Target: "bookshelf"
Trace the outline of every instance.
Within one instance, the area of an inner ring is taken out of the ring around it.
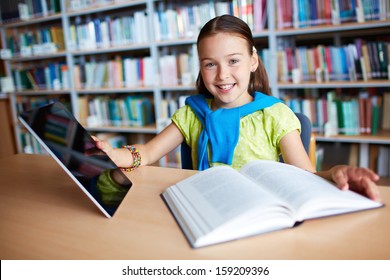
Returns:
[[[309,12],[303,7],[290,6],[291,10],[283,16],[285,5],[279,5],[274,12],[277,16],[275,26],[269,25],[273,30],[274,50],[278,67],[271,69],[274,80],[273,92],[284,98],[293,110],[301,111],[310,117],[316,132],[317,154],[320,168],[327,165],[342,164],[349,164],[372,168],[385,177],[390,177],[389,162],[390,135],[388,123],[390,116],[385,113],[389,107],[388,102],[383,101],[390,91],[389,62],[389,4],[378,1],[334,1],[329,4],[339,4],[340,18],[335,19],[331,16],[325,17],[328,1],[307,1]],[[367,103],[378,104],[378,115],[366,107],[367,112],[359,111],[359,102],[367,98]],[[341,109],[336,109],[336,116],[330,116],[330,104],[326,98],[333,95],[332,104],[339,103]],[[297,13],[316,16],[301,20],[293,20],[301,17]],[[369,131],[362,130],[362,123],[370,123]],[[325,120],[331,123],[334,119],[333,129],[324,125]],[[329,62],[324,54],[326,50],[331,54]],[[381,44],[387,47],[381,52],[377,48]],[[285,1],[300,5],[303,1]],[[349,119],[354,119],[354,124],[346,124]],[[313,4],[318,6],[313,14]],[[372,121],[375,115],[379,120]],[[342,156],[338,162],[337,154]],[[388,5],[380,8],[380,4]],[[385,63],[381,64],[381,57]]]
[[[23,20],[16,17],[4,19],[0,26],[3,45],[10,49],[10,34],[46,34],[52,30],[52,37],[58,38],[38,47],[19,45],[19,53],[13,49],[13,56],[2,55],[8,77],[15,77],[15,71],[24,71],[30,69],[50,69],[57,74],[47,82],[34,84],[31,76],[23,79],[25,73],[21,72],[19,80],[10,92],[16,138],[19,153],[24,150],[19,136],[22,129],[15,118],[23,100],[44,98],[50,96],[50,100],[57,98],[65,101],[77,117],[91,132],[111,134],[116,133],[125,137],[128,142],[145,141],[163,129],[168,122],[172,113],[180,104],[180,97],[195,93],[194,82],[198,73],[196,46],[196,37],[202,25],[212,17],[226,13],[235,14],[248,22],[252,29],[257,47],[267,69],[273,94],[287,100],[292,98],[318,100],[333,90],[338,98],[344,94],[358,99],[364,94],[381,96],[390,90],[389,68],[381,68],[381,75],[375,77],[364,75],[356,67],[348,72],[334,73],[327,68],[311,67],[308,63],[304,69],[296,54],[298,48],[305,57],[310,57],[316,49],[334,49],[340,52],[347,46],[356,46],[355,39],[360,39],[363,45],[373,45],[380,41],[389,51],[390,9],[388,1],[364,0],[346,1],[288,0],[266,1],[262,0],[232,1],[170,1],[80,0],[76,1],[58,0],[27,0],[22,3],[46,2],[48,11],[31,13]],[[90,114],[94,104],[96,111],[117,99],[119,108],[124,107],[124,100],[129,97],[143,99],[149,114],[149,121],[137,125],[123,117],[119,122],[104,120]],[[370,145],[390,146],[390,134],[379,126],[376,135],[351,135],[330,134],[318,129],[317,144],[336,142],[359,145],[360,166],[368,165]],[[176,166],[169,161],[179,157],[174,154],[161,161],[161,165]],[[294,55],[287,58],[285,51],[289,47]],[[338,4],[338,12],[334,9],[332,17],[332,3]],[[384,56],[389,66],[389,56],[387,51]],[[27,80],[27,84],[20,84],[20,80]],[[286,61],[294,61],[292,65],[287,65]],[[345,75],[341,80],[337,74]],[[15,14],[20,14],[17,7]],[[311,111],[309,115],[318,113]]]

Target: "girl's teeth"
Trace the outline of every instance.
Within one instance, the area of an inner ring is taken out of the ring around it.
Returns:
[[[219,87],[224,90],[228,90],[228,89],[232,88],[233,85],[223,85]]]

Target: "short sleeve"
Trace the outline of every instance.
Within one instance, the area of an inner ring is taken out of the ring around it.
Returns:
[[[278,103],[268,108],[264,109],[265,118],[266,122],[266,129],[271,132],[270,137],[271,135],[271,140],[274,146],[279,146],[279,143],[282,138],[289,133],[295,130],[301,131],[301,127],[300,122],[293,111],[286,105],[282,103]]]
[[[183,135],[185,141],[188,145],[192,146],[192,142],[195,140],[194,137],[199,136],[201,129],[201,124],[198,120],[195,113],[190,106],[186,105],[176,111],[172,117],[172,121],[179,129]]]

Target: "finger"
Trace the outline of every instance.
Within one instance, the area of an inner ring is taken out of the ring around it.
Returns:
[[[105,140],[101,141],[96,138],[98,140],[95,143],[97,148],[98,148],[108,155],[110,155],[113,149],[112,148],[110,144],[106,141]]]
[[[362,190],[363,192],[367,197],[379,202],[381,201],[379,187],[371,180],[367,177],[363,177],[361,181]]]
[[[332,177],[334,182],[336,183],[337,187],[341,189],[342,190],[347,190],[349,187],[348,183],[348,179],[349,179],[347,174],[345,168],[341,167],[342,168],[336,168],[332,173]]]
[[[367,178],[373,183],[379,180],[380,178],[375,172],[367,168],[360,168],[357,167],[353,168],[348,168],[347,171],[349,182],[356,182],[358,185],[364,183],[362,182],[363,178]]]
[[[372,170],[367,168],[359,168],[360,172],[361,170],[361,175],[364,176],[368,177],[373,181],[378,181],[380,178],[381,177]]]
[[[92,136],[92,138],[95,142],[96,146],[100,149],[102,149],[102,148],[104,144],[105,143],[101,143],[104,141],[100,141],[97,137],[92,135],[91,138]]]

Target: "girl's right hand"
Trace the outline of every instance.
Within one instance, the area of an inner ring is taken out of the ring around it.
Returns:
[[[121,148],[113,148],[107,141],[101,140],[94,136],[92,136],[95,142],[97,147],[105,153],[118,167],[126,168],[133,165],[133,159],[131,153],[127,150],[129,149]]]

